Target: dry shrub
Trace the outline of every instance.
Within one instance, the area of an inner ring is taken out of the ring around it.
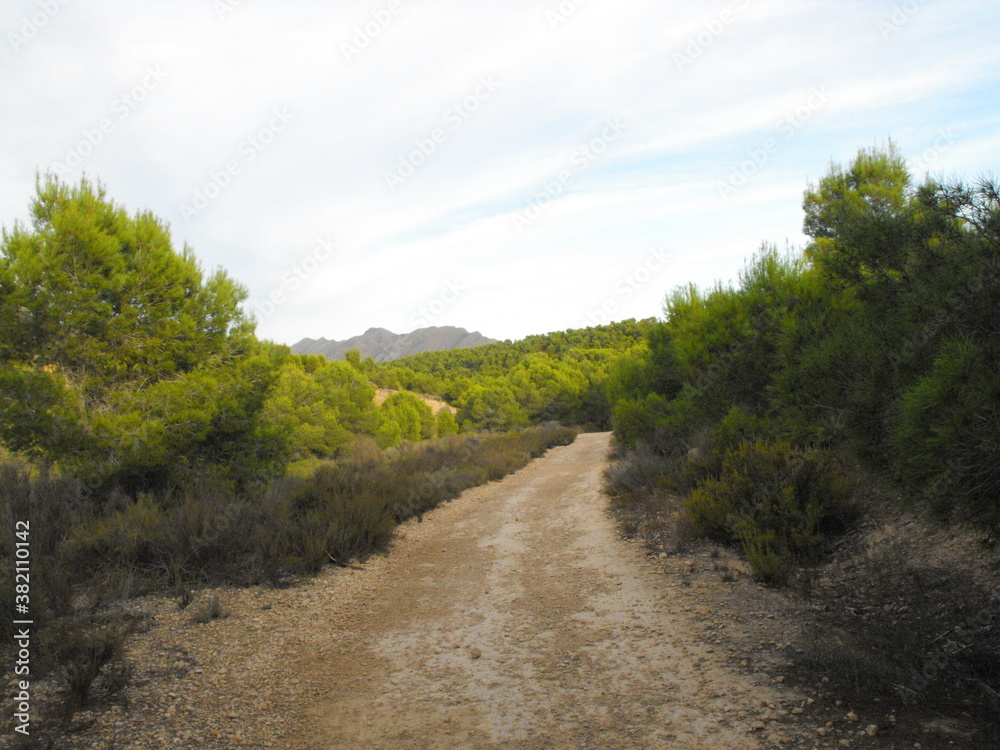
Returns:
[[[125,656],[125,643],[135,630],[135,623],[122,616],[100,618],[94,617],[66,618],[44,630],[41,645],[42,657],[57,674],[66,691],[62,709],[66,717],[87,706],[98,693],[105,699],[114,699],[130,683],[131,667]]]

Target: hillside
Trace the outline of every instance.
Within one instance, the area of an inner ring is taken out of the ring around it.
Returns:
[[[418,329],[407,334],[396,334],[384,328],[369,328],[364,334],[342,341],[305,338],[290,347],[294,354],[320,354],[331,360],[343,359],[347,351],[355,348],[360,350],[362,357],[370,357],[379,362],[390,361],[420,353],[473,347],[496,342],[478,332],[470,332],[463,328],[447,326]]]

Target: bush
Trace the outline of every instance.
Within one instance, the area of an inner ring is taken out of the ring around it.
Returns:
[[[612,416],[615,437],[619,444],[626,448],[633,448],[641,441],[650,441],[657,426],[665,416],[667,403],[666,397],[651,393],[641,397],[621,399],[615,403]]]
[[[623,533],[630,538],[640,538],[647,547],[656,552],[669,551],[678,552],[692,540],[691,530],[686,511],[673,491],[673,487],[679,464],[685,461],[685,457],[665,458],[642,443],[635,450],[623,453],[617,452],[604,474],[605,492],[611,496],[611,509]]]
[[[99,684],[111,698],[129,684],[131,672],[124,650],[126,640],[134,631],[133,624],[124,620],[75,619],[69,618],[43,631],[42,649],[45,657],[52,661],[67,691],[68,698],[63,707],[68,716],[87,705]]]
[[[202,604],[197,608],[191,616],[191,621],[196,624],[206,624],[214,620],[223,618],[228,616],[217,595]]]
[[[739,543],[755,573],[764,580],[774,582],[784,579],[795,565],[816,562],[827,538],[845,530],[856,512],[851,502],[852,484],[828,452],[816,450],[800,450],[783,441],[751,440],[725,451],[718,474],[704,479],[684,501],[697,530],[719,541]]]
[[[604,473],[604,491],[614,498],[635,497],[667,486],[672,466],[663,457],[653,451],[643,443],[635,449],[622,456],[616,456]]]
[[[0,583],[0,601],[9,601],[8,613],[13,607],[14,585],[15,522],[28,522],[32,561],[31,602],[32,616],[38,626],[71,610],[70,577],[58,553],[61,542],[73,527],[91,517],[93,510],[80,483],[73,479],[46,470],[33,472],[27,465],[12,461],[0,465],[0,528],[6,530],[0,542],[0,569],[4,575]],[[0,625],[0,634],[10,635],[13,627],[9,620]]]
[[[108,506],[107,512],[68,529],[58,557],[76,572],[73,581],[94,584],[96,578],[133,583],[136,577],[183,590],[189,583],[252,583],[282,581],[293,575],[315,573],[332,558],[343,563],[385,548],[399,522],[421,514],[470,487],[505,476],[554,445],[571,443],[577,432],[559,425],[549,424],[519,432],[447,438],[414,444],[408,443],[382,453],[375,450],[372,441],[355,441],[350,458],[320,463],[308,477],[287,477],[263,489],[236,494],[221,483],[206,482],[181,496],[147,494],[121,508]]]
[[[436,418],[436,428],[438,437],[446,437],[452,435],[457,434],[459,430],[459,425],[453,413],[448,408],[443,408],[438,414]]]
[[[984,347],[968,341],[953,341],[945,346],[928,373],[903,395],[893,435],[898,476],[913,494],[925,496],[940,515],[947,516],[955,510],[991,529],[1000,530],[1000,388],[995,357]]]

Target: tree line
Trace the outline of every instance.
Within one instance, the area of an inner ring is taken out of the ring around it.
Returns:
[[[222,269],[206,274],[190,248],[175,249],[166,225],[149,211],[131,214],[108,198],[105,189],[86,180],[71,186],[50,175],[39,178],[28,223],[4,230],[0,247],[0,444],[38,464],[60,467],[102,494],[119,487],[130,493],[189,485],[210,476],[240,489],[281,476],[290,464],[340,457],[367,441],[382,449],[456,433],[520,428],[547,421],[608,426],[611,412],[602,386],[612,361],[639,342],[650,321],[544,335],[467,350],[426,354],[380,365],[354,351],[343,362],[291,354],[287,347],[256,338],[254,319],[244,310],[248,292]],[[459,407],[457,417],[448,409],[436,415],[415,392],[438,396]],[[377,387],[399,390],[377,406],[374,398]]]
[[[648,332],[642,356],[619,361],[607,381],[617,439],[624,445],[659,455],[666,485],[681,496],[696,527],[711,536],[741,544],[758,572],[776,577],[817,554],[830,535],[847,527],[853,515],[848,464],[854,461],[900,488],[906,498],[926,502],[939,516],[968,519],[995,533],[1000,527],[1000,205],[997,183],[985,178],[972,183],[915,182],[896,146],[862,150],[848,166],[837,165],[804,195],[804,230],[811,240],[800,254],[765,244],[741,273],[738,284],[678,288],[666,298],[664,319]]]

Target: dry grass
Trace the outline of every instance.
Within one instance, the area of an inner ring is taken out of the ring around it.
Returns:
[[[673,493],[670,479],[669,460],[641,446],[637,450],[623,454],[615,453],[604,475],[604,489],[611,499],[611,509],[622,532],[627,537],[641,540],[648,549],[658,552],[679,553],[686,549],[695,536],[688,513],[680,499]]]

